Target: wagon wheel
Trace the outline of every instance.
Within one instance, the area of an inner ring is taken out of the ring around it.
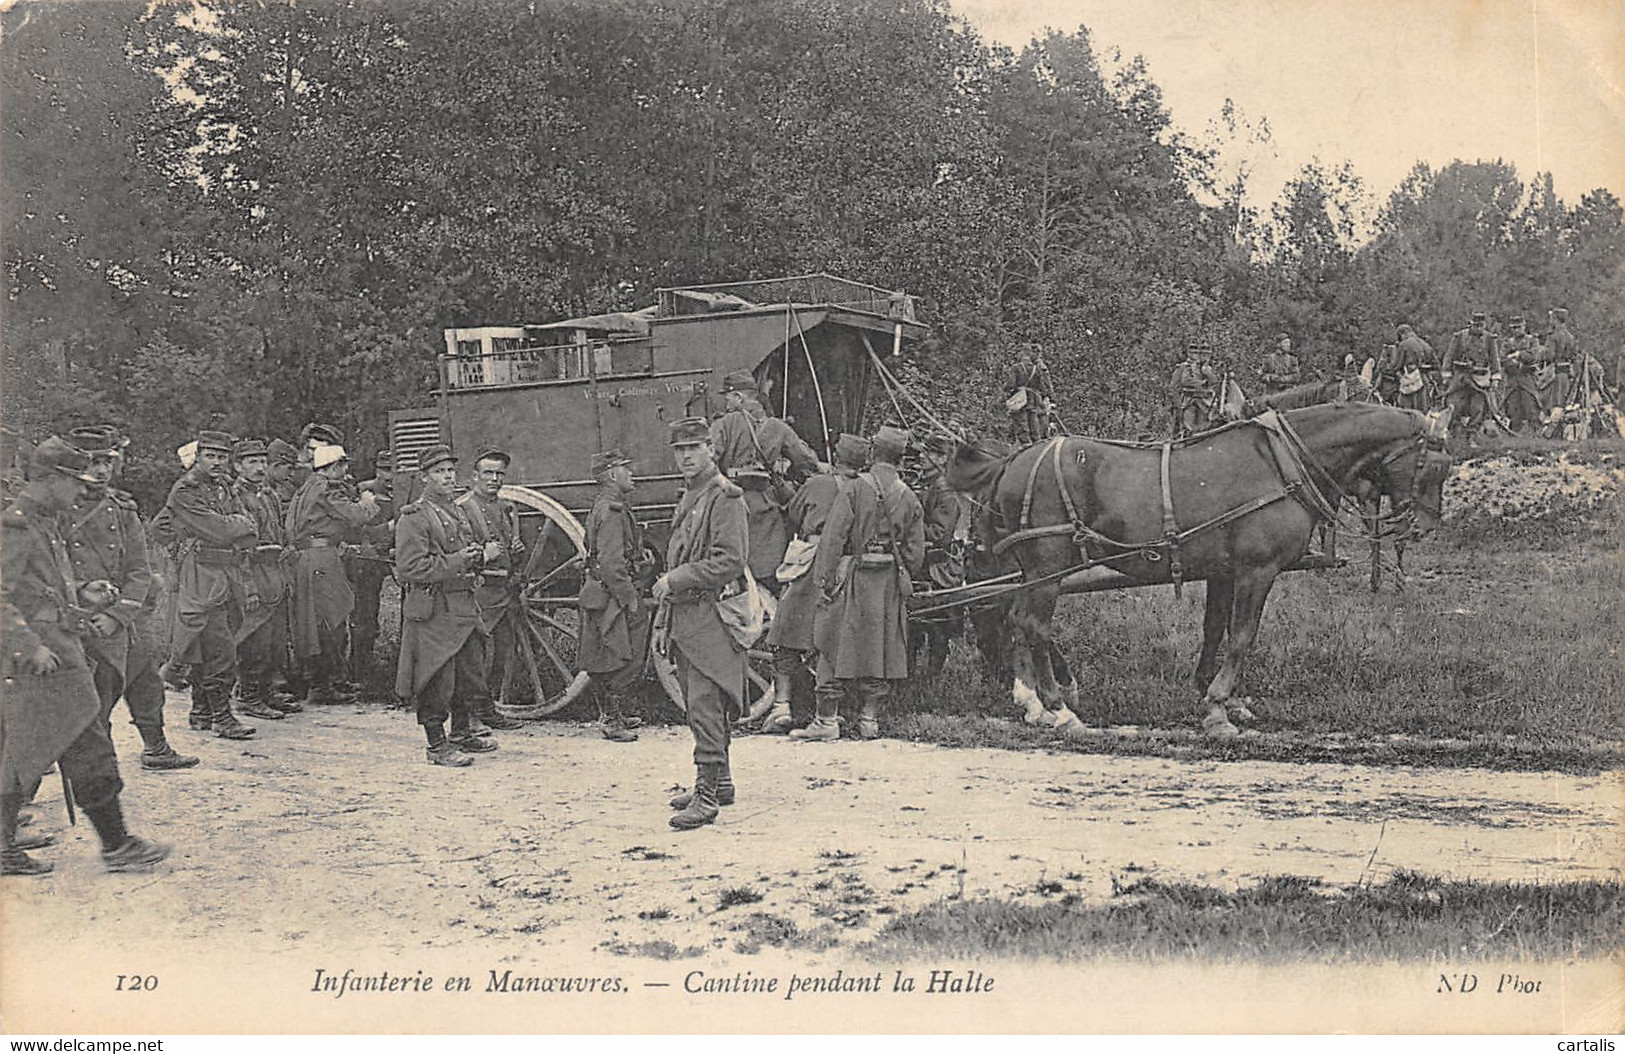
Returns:
[[[765,644],[766,630],[762,639],[748,651],[747,670],[749,705],[741,721],[757,721],[770,710],[774,701],[774,675],[772,650]],[[679,679],[675,662],[651,651],[649,661],[658,682],[678,711],[686,714],[686,701]]]
[[[520,594],[506,616],[511,620],[512,652],[505,658],[497,704],[500,713],[515,718],[539,718],[560,710],[580,694],[581,685],[568,692],[576,678],[576,653],[579,636],[579,614],[575,603],[582,584],[585,543],[585,529],[571,513],[552,498],[530,487],[504,486],[499,495],[521,508],[521,531],[528,553]]]

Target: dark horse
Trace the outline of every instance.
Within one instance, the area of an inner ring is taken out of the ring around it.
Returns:
[[[1070,588],[1068,580],[1104,567],[1143,584],[1207,579],[1202,651],[1195,673],[1208,710],[1202,725],[1213,736],[1236,735],[1229,710],[1273,580],[1306,553],[1316,523],[1334,514],[1342,498],[1363,482],[1390,499],[1411,533],[1419,536],[1437,527],[1449,460],[1443,449],[1448,414],[1437,418],[1375,404],[1349,403],[1270,413],[1168,444],[1130,444],[1075,437],[1046,440],[1004,457],[961,443],[948,466],[947,483],[982,503],[981,532],[1008,567],[1022,570],[1026,585],[1013,596],[1009,621],[1014,672],[1013,695],[1030,720],[1071,732],[1079,721],[1058,693],[1050,660],[1050,624],[1057,597]],[[1228,636],[1229,646],[1215,676],[1219,647]]]

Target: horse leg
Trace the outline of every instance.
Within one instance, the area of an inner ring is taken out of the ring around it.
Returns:
[[[1363,524],[1370,538],[1370,570],[1369,587],[1371,592],[1379,592],[1382,575],[1382,557],[1381,542],[1378,534],[1382,499],[1380,495],[1370,503],[1362,503],[1361,515]]]
[[[1038,680],[1034,686],[1045,708],[1037,723],[1049,725],[1062,735],[1072,736],[1084,732],[1084,726],[1069,704],[1075,700],[1075,684],[1065,661],[1053,641],[1053,614],[1059,594],[1058,587],[1052,586],[1037,590],[1030,596],[1028,611],[1033,631],[1034,670]],[[1061,687],[1055,672],[1058,663],[1074,690],[1069,692]]]
[[[1275,567],[1250,569],[1235,575],[1231,615],[1228,629],[1229,641],[1226,656],[1217,676],[1207,690],[1205,701],[1209,710],[1203,721],[1204,730],[1218,738],[1228,738],[1238,734],[1227,708],[1243,673],[1246,661],[1255,639],[1263,608],[1277,573]]]
[[[1219,650],[1224,640],[1229,622],[1232,603],[1233,579],[1227,575],[1211,575],[1206,584],[1203,634],[1200,654],[1195,673],[1197,688],[1205,688],[1212,682],[1216,667]]]
[[[1024,711],[1024,721],[1030,724],[1049,724],[1045,719],[1046,709],[1036,686],[1040,679],[1036,668],[1038,652],[1037,639],[1031,619],[1027,612],[1026,597],[1019,597],[1009,608],[1008,635],[1008,653],[1012,675],[1011,689],[1013,702]]]

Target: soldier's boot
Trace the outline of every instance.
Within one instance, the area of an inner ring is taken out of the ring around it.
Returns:
[[[21,794],[0,794],[0,875],[11,876],[30,876],[46,874],[53,870],[53,865],[47,862],[34,859],[19,845],[16,832],[19,822],[19,814],[23,799]]]
[[[229,687],[212,685],[204,690],[210,707],[213,730],[218,737],[235,740],[242,740],[254,737],[257,733],[257,729],[239,721],[232,710]]]
[[[299,700],[301,693],[295,692],[293,683],[279,674],[273,674],[269,684],[268,704],[273,708],[285,714],[302,713],[305,708]]]
[[[206,688],[200,683],[191,683],[190,690],[192,705],[188,717],[188,724],[191,729],[206,732],[211,730],[213,718]]]
[[[774,673],[774,700],[771,710],[762,718],[761,731],[768,734],[786,734],[792,729],[794,722],[791,705],[793,691],[792,674],[787,671]]]
[[[612,742],[625,743],[637,741],[638,737],[628,726],[624,715],[621,696],[613,692],[604,692],[602,696],[603,702],[603,713],[601,719],[601,731],[603,738]]]
[[[731,762],[724,762],[717,781],[716,798],[718,806],[730,806],[736,801],[736,788],[731,773]],[[668,802],[672,810],[684,810],[693,799],[693,790],[688,790],[672,797]]]
[[[176,690],[184,690],[190,686],[186,665],[178,662],[169,661],[162,664],[159,670],[160,676],[167,687]]]
[[[714,763],[698,764],[693,792],[687,804],[669,819],[669,827],[678,830],[691,830],[714,822],[718,814],[718,787],[723,765]]]
[[[284,716],[283,712],[270,705],[270,687],[268,682],[259,680],[250,681],[245,679],[241,684],[241,693],[240,712],[247,716],[269,720],[281,720]]]
[[[857,725],[857,738],[865,740],[879,739],[878,711],[880,703],[885,699],[888,693],[884,680],[874,684],[866,681],[859,685],[859,692],[861,699],[861,707]]]
[[[168,742],[161,726],[142,725],[137,727],[145,746],[139,760],[142,768],[156,770],[174,770],[192,767],[199,763],[199,758],[178,753]]]
[[[470,711],[453,712],[449,741],[459,749],[468,753],[483,753],[498,750],[498,744],[489,740],[490,731],[480,724],[477,718]]]
[[[106,870],[112,872],[143,871],[167,858],[172,850],[170,845],[150,841],[131,834],[126,828],[119,799],[115,796],[111,801],[95,806],[86,806],[83,811],[95,829],[102,844],[101,856]]]
[[[486,726],[491,729],[504,731],[516,729],[522,727],[523,722],[503,715],[497,710],[494,700],[487,698],[481,702],[480,707],[476,712],[476,717]]]
[[[448,767],[469,767],[475,760],[447,738],[443,724],[437,723],[423,725],[428,743],[426,750],[426,759],[429,764]]]
[[[839,716],[839,705],[842,697],[842,693],[820,690],[816,698],[816,715],[810,725],[803,729],[792,730],[789,734],[789,738],[803,742],[826,742],[835,741],[840,738]]]

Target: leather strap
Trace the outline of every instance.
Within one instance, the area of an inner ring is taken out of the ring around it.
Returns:
[[[1168,550],[1170,574],[1174,587],[1176,599],[1182,595],[1183,567],[1180,555],[1179,534],[1173,503],[1170,474],[1172,443],[1164,443],[1161,448],[1160,469],[1160,488],[1161,492],[1163,540]]]

